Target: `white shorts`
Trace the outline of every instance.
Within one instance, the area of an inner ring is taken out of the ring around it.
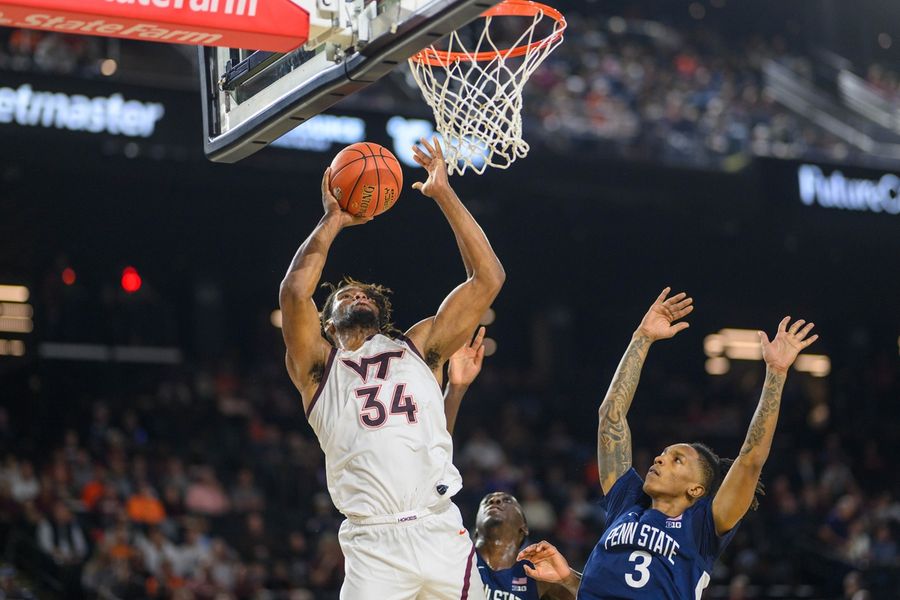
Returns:
[[[398,523],[367,525],[345,520],[340,529],[339,538],[345,559],[345,578],[340,595],[341,600],[484,600],[483,586],[478,572],[474,546],[467,530],[463,527],[461,515],[455,504],[451,504],[441,512]]]

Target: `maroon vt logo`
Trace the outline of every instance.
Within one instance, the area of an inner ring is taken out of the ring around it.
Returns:
[[[387,379],[391,360],[401,358],[404,354],[404,350],[386,352],[370,357],[364,357],[359,362],[349,359],[342,359],[342,363],[348,367],[361,377],[363,382],[368,382],[372,367],[375,367],[375,378],[383,380]]]

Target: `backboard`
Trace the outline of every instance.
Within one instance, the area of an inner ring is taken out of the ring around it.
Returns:
[[[213,161],[232,163],[249,156],[345,97],[373,83],[399,65],[404,65],[409,57],[449,33],[469,23],[501,0],[297,0],[293,0],[310,13],[308,42],[298,49],[284,54],[243,49],[204,47],[199,48],[201,89],[203,98],[204,146],[206,155]]]

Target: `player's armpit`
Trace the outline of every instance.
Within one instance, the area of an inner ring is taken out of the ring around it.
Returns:
[[[435,318],[431,316],[420,321],[411,327],[405,332],[405,336],[411,340],[420,352],[423,350],[424,344],[427,340],[431,330]]]

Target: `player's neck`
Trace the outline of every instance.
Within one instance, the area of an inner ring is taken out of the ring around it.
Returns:
[[[508,539],[487,537],[478,536],[475,542],[476,549],[479,554],[492,570],[501,570],[511,568],[516,562],[516,558],[519,548],[516,541]]]
[[[344,329],[340,331],[335,331],[334,337],[338,348],[342,350],[351,351],[358,350],[365,342],[368,337],[378,333],[376,329],[363,328],[359,327],[351,327],[353,328]]]
[[[690,503],[682,498],[656,497],[652,499],[651,507],[669,517],[677,517],[684,513],[690,506]]]

